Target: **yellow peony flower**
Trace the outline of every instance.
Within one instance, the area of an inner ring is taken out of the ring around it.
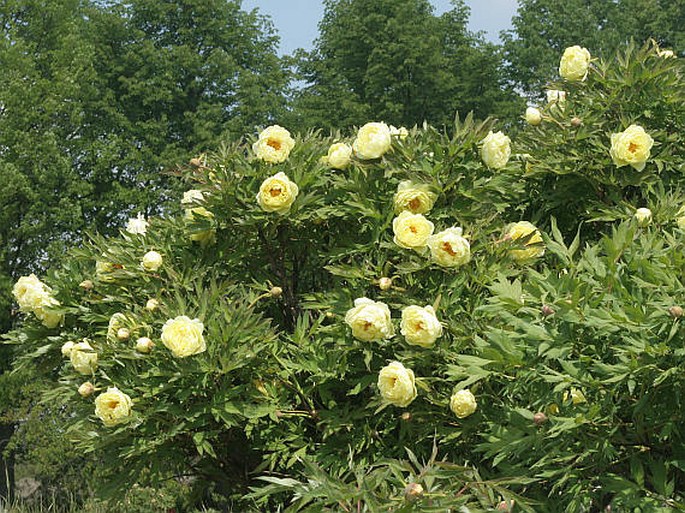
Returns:
[[[560,90],[546,90],[547,103],[552,103],[563,104],[566,100],[566,91]]]
[[[284,172],[280,172],[275,175],[264,180],[256,197],[259,205],[262,209],[268,212],[275,212],[281,215],[287,214],[296,198],[299,192],[298,186],[287,177]]]
[[[69,358],[73,349],[75,345],[75,343],[71,341],[67,341],[69,342],[64,343],[61,348],[61,352],[63,356]]]
[[[44,326],[50,329],[54,329],[61,324],[64,318],[64,314],[62,312],[49,308],[39,308],[34,311],[34,313]]]
[[[143,268],[147,271],[153,272],[158,270],[162,265],[163,261],[161,254],[156,251],[148,251],[143,257],[141,264]]]
[[[192,189],[184,192],[181,204],[184,206],[192,205],[204,201],[204,196],[203,191],[199,190]]]
[[[400,362],[394,361],[380,371],[377,385],[384,400],[391,404],[401,407],[406,407],[416,398],[417,394],[415,383],[415,377],[413,371],[404,367]]]
[[[403,248],[408,249],[420,250],[426,246],[428,238],[433,234],[434,229],[434,225],[421,214],[413,214],[407,211],[402,211],[393,221],[394,243]]]
[[[353,336],[359,340],[366,341],[372,341],[390,338],[394,336],[394,328],[392,324],[390,311],[387,305],[381,302],[375,302],[367,298],[359,298],[354,301],[354,307],[347,312],[345,318],[345,322],[351,327]]]
[[[450,408],[457,417],[461,419],[468,417],[476,411],[477,407],[477,403],[475,397],[467,388],[456,392],[450,397]]]
[[[185,217],[186,221],[190,222],[203,220],[210,221],[214,218],[214,214],[210,211],[203,207],[195,207],[190,209],[185,209]],[[211,227],[210,229],[191,233],[189,238],[193,241],[203,244],[209,244],[214,242],[215,232]]]
[[[203,336],[204,324],[198,319],[191,319],[185,316],[179,316],[174,319],[170,319],[163,325],[161,339],[163,344],[171,351],[174,356],[181,358],[201,353],[206,350],[206,344]]]
[[[582,391],[576,388],[572,388],[569,390],[565,391],[563,398],[565,402],[566,401],[571,400],[573,405],[581,404],[587,402],[587,401]]]
[[[402,310],[402,317],[400,326],[401,333],[409,344],[416,345],[427,348],[433,346],[435,342],[442,334],[442,326],[436,315],[435,311],[432,306],[420,307],[415,305],[411,305]]]
[[[401,140],[403,140],[407,138],[409,134],[408,130],[404,127],[403,126],[398,128],[390,124],[389,129],[391,136],[396,137],[397,137]]]
[[[481,142],[481,156],[483,161],[489,168],[496,169],[501,169],[505,167],[511,155],[510,139],[500,131],[495,133],[491,131]]]
[[[260,133],[258,140],[252,146],[254,152],[258,158],[266,162],[274,164],[284,162],[288,157],[295,144],[288,130],[278,125],[273,125],[268,127]]]
[[[359,158],[367,160],[379,158],[391,148],[391,135],[389,127],[385,123],[377,122],[372,122],[364,125],[358,131],[357,137],[353,143],[353,148],[354,152]]]
[[[340,142],[331,145],[325,158],[325,160],[330,167],[337,169],[345,169],[350,164],[353,151],[351,146],[345,143]]]
[[[146,302],[145,309],[152,312],[152,311],[156,311],[159,307],[159,301],[153,298],[151,298]]]
[[[434,193],[429,190],[428,186],[415,184],[410,181],[403,181],[399,184],[393,200],[395,213],[399,213],[406,210],[414,214],[423,214],[431,210],[434,204],[436,197]]]
[[[528,124],[535,126],[539,125],[542,121],[542,114],[539,109],[532,107],[527,107],[525,114],[525,118]]]
[[[654,141],[645,131],[641,126],[632,124],[624,132],[611,134],[611,145],[610,154],[614,163],[618,167],[622,167],[626,165],[632,166],[635,170],[639,171],[643,170],[650,155],[650,151],[653,145]]]
[[[127,223],[126,230],[128,233],[135,234],[144,235],[146,232],[149,224],[143,215],[139,213],[136,218],[130,218]]]
[[[35,274],[30,274],[32,275],[20,277],[13,287],[13,294],[21,310],[25,312],[33,312],[39,309],[60,305],[51,295],[53,291],[37,278]]]
[[[102,421],[105,426],[110,427],[127,422],[131,418],[132,404],[131,398],[126,394],[122,392],[115,387],[108,387],[107,391],[99,395],[95,400],[95,415]]]
[[[541,235],[538,229],[532,223],[525,221],[522,221],[508,225],[504,238],[515,241],[519,239],[529,237],[525,243],[526,249],[511,249],[509,252],[510,256],[517,262],[524,263],[544,255],[545,249]]]
[[[464,265],[470,261],[470,244],[462,235],[462,228],[458,227],[451,227],[428,238],[427,244],[434,262],[443,267],[456,267]]]
[[[117,338],[117,333],[121,328],[125,328],[128,323],[127,317],[122,313],[114,313],[110,318],[108,323],[107,338],[113,341]]]
[[[114,281],[114,277],[110,275],[115,269],[114,265],[110,262],[104,261],[96,261],[95,269],[96,273],[96,277],[102,282],[108,283]]]
[[[559,73],[562,78],[572,81],[582,81],[586,79],[588,72],[591,56],[590,52],[585,48],[576,45],[571,47],[566,48],[561,59],[559,69]]]
[[[74,345],[71,350],[70,357],[71,364],[78,373],[86,375],[92,375],[97,368],[98,359],[98,355],[91,346],[88,341],[85,340]]]
[[[652,219],[652,211],[648,208],[643,207],[637,209],[634,215],[634,217],[637,222],[638,226],[645,227],[651,223]]]

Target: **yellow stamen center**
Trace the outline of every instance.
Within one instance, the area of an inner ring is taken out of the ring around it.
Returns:
[[[636,143],[632,142],[630,142],[628,148],[628,152],[633,153],[637,152],[638,146]]]
[[[444,242],[442,245],[442,250],[449,254],[451,256],[456,256],[457,253],[454,250],[449,242]]]
[[[281,143],[279,140],[273,139],[268,139],[267,141],[267,145],[273,148],[274,150],[279,151],[281,148]]]

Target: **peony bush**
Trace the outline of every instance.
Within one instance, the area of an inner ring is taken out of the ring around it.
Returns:
[[[683,288],[680,277],[685,266],[682,228],[683,106],[674,100],[683,90],[682,63],[652,44],[638,50],[631,46],[613,62],[596,61],[585,48],[571,47],[560,58],[560,80],[549,103],[521,114],[529,124],[517,137],[490,120],[457,119],[448,134],[427,126],[407,130],[372,121],[351,135],[292,134],[278,125],[226,145],[183,173],[189,189],[180,199],[184,216],[133,220],[117,239],[95,237],[40,280],[29,276],[16,294],[18,304],[47,307],[60,319],[52,326],[26,307],[23,326],[7,336],[23,353],[16,364],[38,366],[60,377],[41,399],[76,411],[67,436],[80,451],[97,453],[111,466],[112,478],[102,483],[102,492],[114,497],[137,483],[181,476],[208,505],[235,511],[597,511],[638,507],[650,512],[685,508],[682,441]]]

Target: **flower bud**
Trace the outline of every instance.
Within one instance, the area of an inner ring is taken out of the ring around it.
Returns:
[[[117,339],[121,341],[125,341],[129,339],[130,337],[130,331],[126,328],[119,328],[117,331],[116,335]]]
[[[93,289],[94,285],[92,281],[90,280],[83,280],[79,285],[81,288],[87,291],[89,291]]]
[[[69,341],[62,345],[61,350],[61,352],[63,356],[69,358],[71,355],[72,350],[75,344],[71,341]]]
[[[576,117],[573,117],[570,122],[572,126],[576,128],[580,126],[582,124],[582,120],[580,118]]]
[[[412,420],[412,416],[411,412],[407,411],[406,411],[402,413],[401,418],[403,421],[408,422]]]
[[[335,318],[335,313],[331,312],[332,311],[327,311],[325,314],[325,315],[327,319],[331,319]]]
[[[149,311],[153,311],[157,310],[159,306],[159,302],[156,299],[152,298],[148,300],[146,304],[145,309]]]
[[[95,389],[94,385],[91,382],[87,381],[80,385],[78,389],[78,393],[84,398],[88,397],[94,393]]]
[[[283,293],[283,289],[281,287],[275,286],[273,287],[272,287],[270,291],[270,295],[274,298],[279,298],[282,294]]]
[[[136,344],[136,351],[146,354],[151,352],[155,345],[151,339],[147,337],[142,337],[137,339]]]
[[[424,494],[424,489],[422,485],[418,483],[409,483],[405,488],[404,496],[407,501],[412,502],[422,498]]]
[[[547,417],[545,413],[543,412],[536,412],[533,419],[535,424],[539,426],[540,425],[541,425],[547,421]]]
[[[393,283],[391,278],[386,277],[382,277],[381,279],[380,277],[378,284],[379,288],[383,291],[387,291],[391,288]]]
[[[143,257],[141,264],[144,270],[153,272],[158,270],[162,266],[163,262],[163,258],[161,254],[156,251],[148,251]]]
[[[555,311],[551,306],[544,304],[541,309],[541,314],[546,317],[553,315]]]
[[[497,507],[497,511],[511,512],[513,508],[514,504],[514,500],[508,501],[503,500],[499,503]]]
[[[525,118],[527,122],[531,125],[536,126],[540,124],[542,120],[542,115],[539,109],[532,107],[527,107],[525,114]]]
[[[678,318],[682,317],[684,312],[682,307],[676,305],[672,306],[668,309],[669,314],[674,318]]]
[[[652,217],[652,213],[650,209],[642,207],[637,209],[634,215],[639,227],[645,227],[651,223]]]

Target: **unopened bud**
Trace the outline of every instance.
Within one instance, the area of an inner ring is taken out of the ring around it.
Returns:
[[[546,317],[553,315],[555,311],[551,306],[544,304],[541,309],[541,314]]]
[[[652,220],[652,213],[650,209],[643,207],[637,209],[634,215],[639,227],[644,227],[650,224]]]
[[[89,291],[93,289],[94,285],[92,281],[90,280],[83,280],[79,285],[81,288],[87,291]]]
[[[121,328],[117,330],[117,334],[116,335],[117,339],[121,341],[125,341],[129,339],[130,337],[130,331],[126,328]]]
[[[64,343],[61,348],[61,352],[63,356],[69,358],[71,355],[72,350],[75,344],[74,342],[70,341],[65,343]]]
[[[283,291],[283,289],[281,287],[275,286],[270,289],[270,295],[274,298],[278,298],[282,295]]]
[[[147,337],[142,337],[137,339],[136,344],[136,350],[141,353],[150,353],[152,349],[153,349],[155,345],[153,341]]]
[[[534,422],[537,426],[541,425],[547,421],[547,417],[545,413],[543,412],[536,412],[534,416]]]
[[[668,309],[669,314],[674,318],[678,318],[682,317],[684,312],[682,307],[676,305],[672,306]]]
[[[319,419],[319,414],[317,410],[316,409],[312,409],[310,412],[310,417],[313,419]]]
[[[159,303],[157,300],[153,298],[154,299],[149,299],[146,304],[145,309],[149,311],[155,311],[159,307]]]
[[[332,319],[335,318],[335,313],[331,312],[332,311],[328,311],[325,313],[325,317],[328,319]]]
[[[513,500],[509,501],[505,501],[503,500],[498,504],[497,509],[498,511],[511,512],[513,508],[514,504]]]
[[[542,114],[539,109],[532,107],[528,107],[525,112],[525,118],[527,122],[531,125],[536,126],[540,124],[542,120]]]
[[[411,502],[422,498],[424,494],[424,489],[422,485],[418,483],[409,483],[405,488],[404,496],[406,500]]]
[[[90,396],[91,395],[92,395],[95,390],[94,386],[91,382],[87,381],[79,386],[78,391],[78,392],[81,396],[85,398]]]
[[[570,122],[572,126],[577,128],[578,127],[582,124],[582,120],[580,118],[576,117],[573,117]]]
[[[383,277],[379,279],[378,285],[381,290],[386,291],[390,289],[392,287],[393,283],[391,278],[385,277]]]
[[[402,420],[407,422],[412,420],[412,414],[409,412],[407,411],[402,413],[401,418]]]

